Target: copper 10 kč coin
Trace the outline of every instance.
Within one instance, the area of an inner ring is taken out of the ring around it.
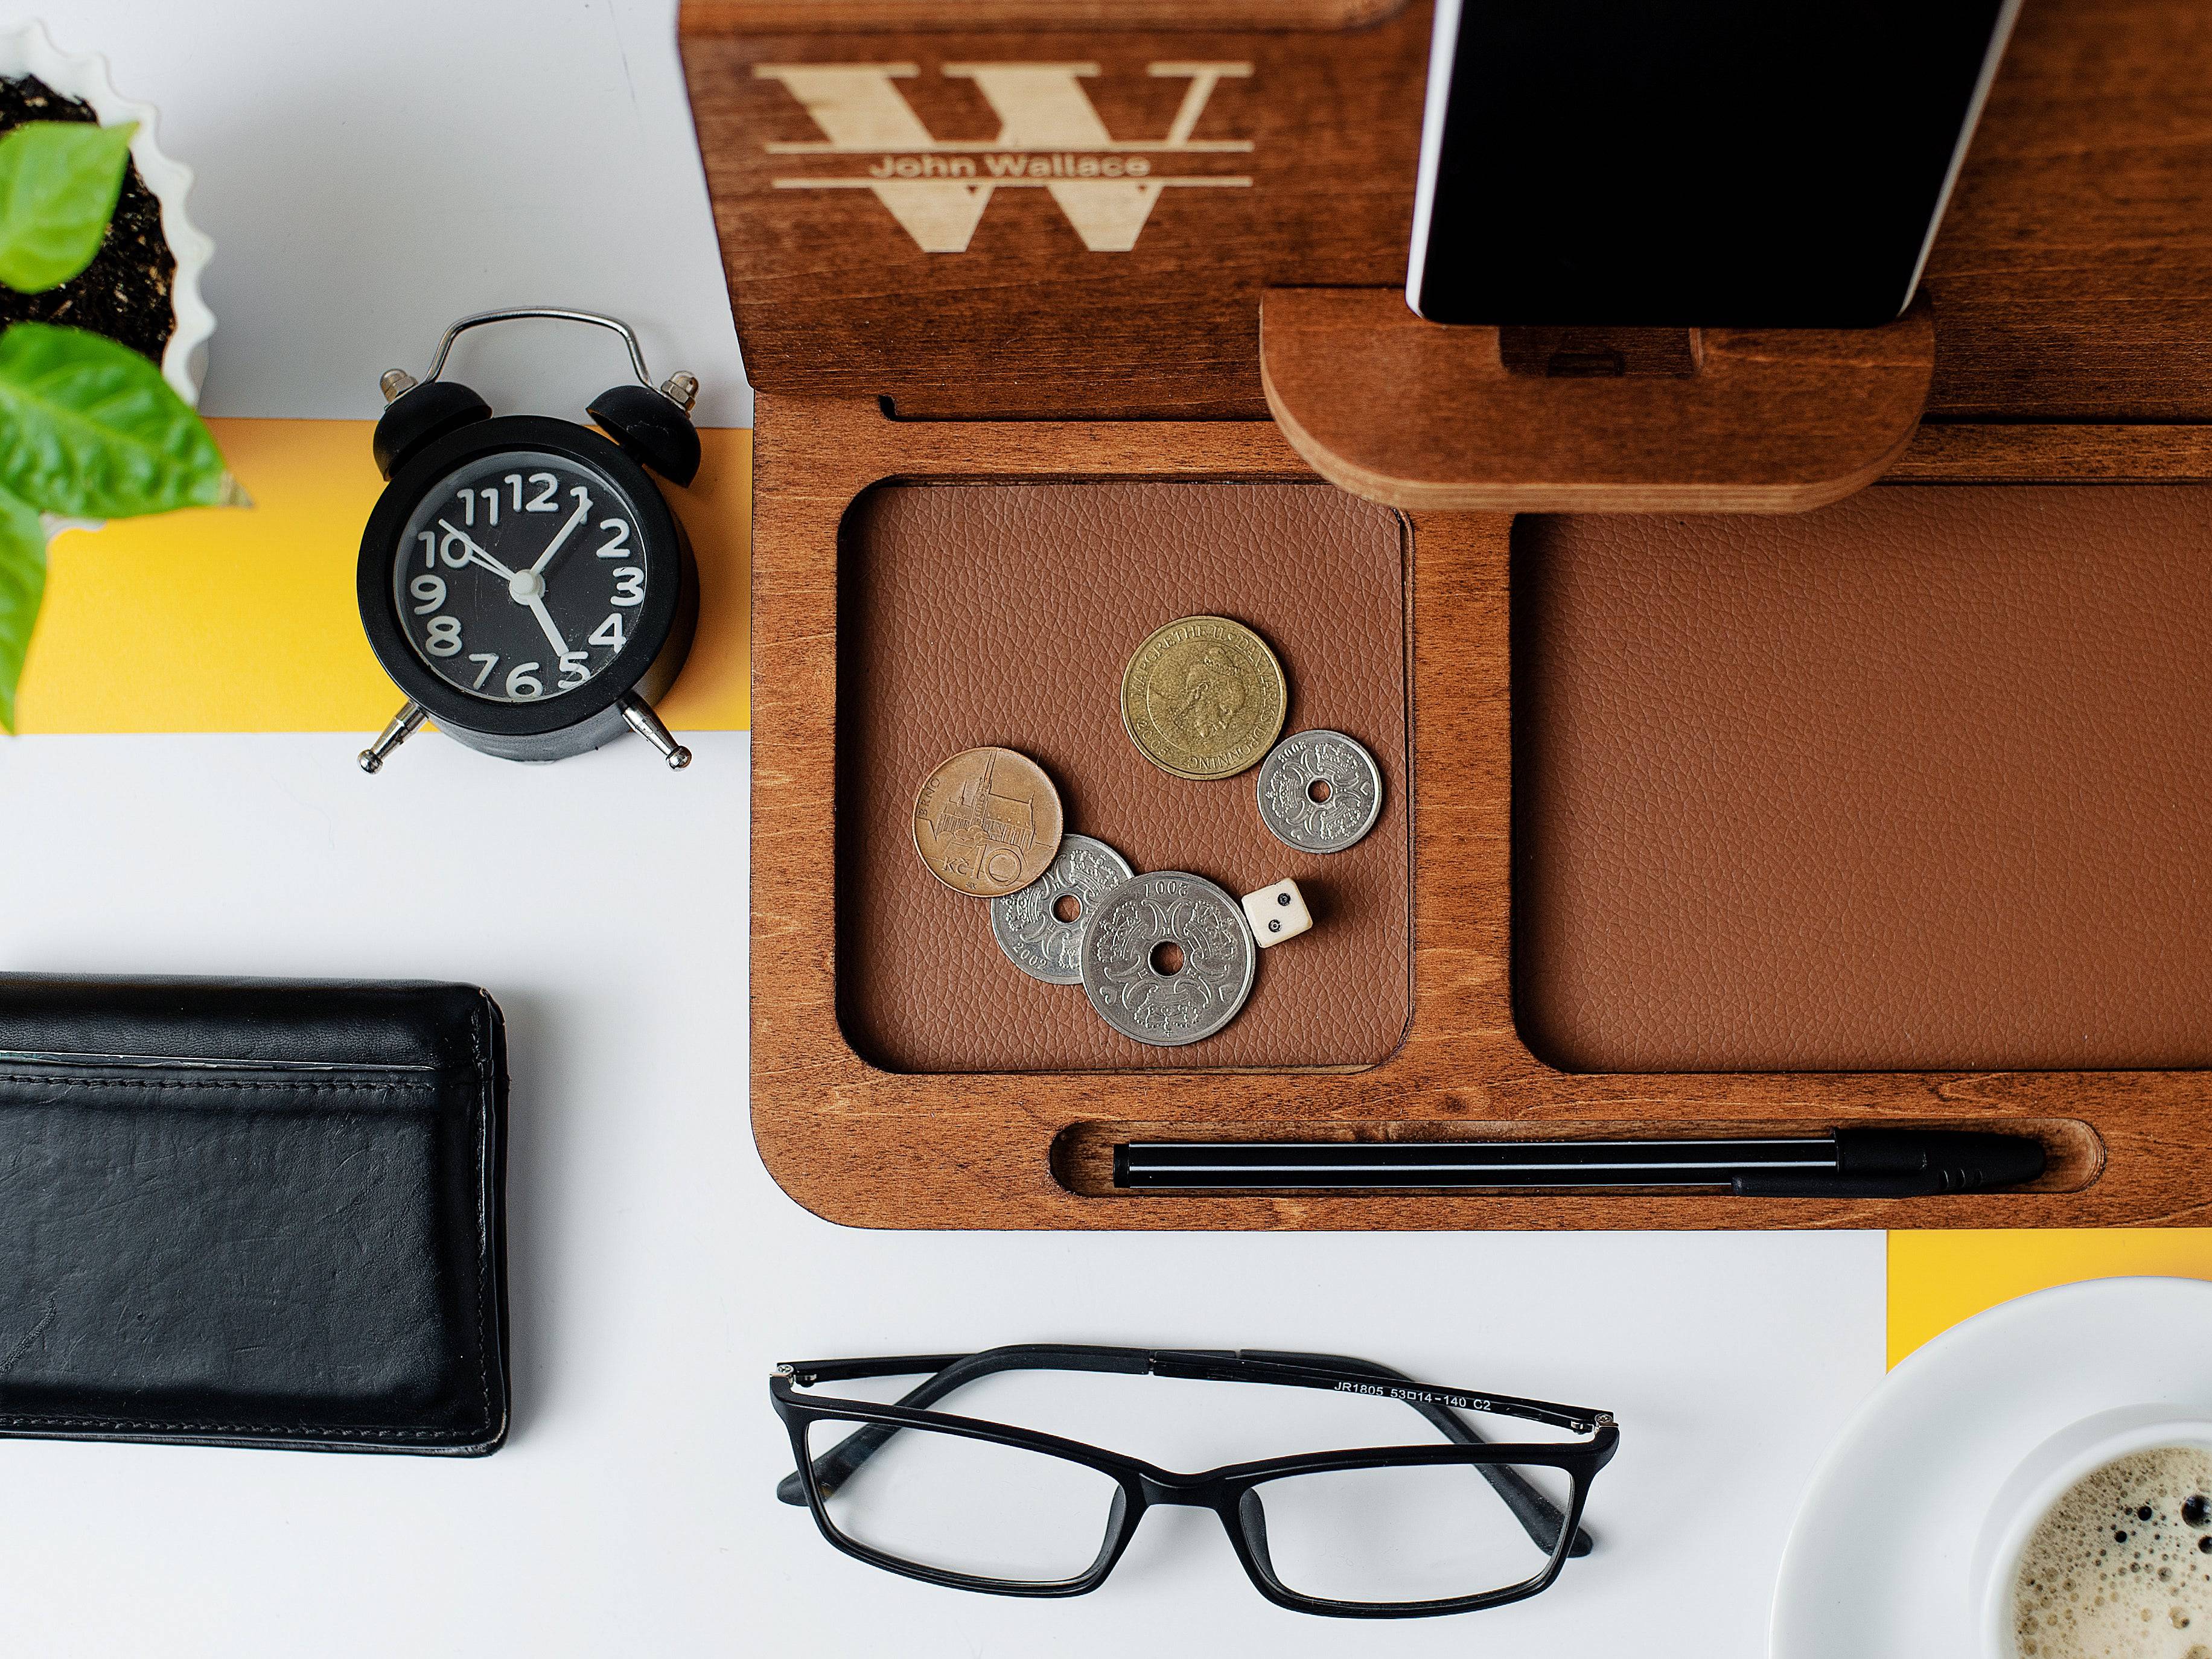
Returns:
[[[1010,749],[989,747],[965,750],[939,764],[920,787],[915,806],[913,841],[924,865],[945,886],[972,897],[993,898],[1026,888],[1049,868],[1061,842],[1063,823],[1061,803],[1052,781],[1035,761]]]

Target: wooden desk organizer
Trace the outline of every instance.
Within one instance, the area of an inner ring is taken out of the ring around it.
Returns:
[[[1869,476],[1951,483],[2212,480],[2212,385],[2200,373],[2212,325],[2212,129],[2176,136],[2171,120],[2212,71],[2212,32],[2190,0],[2148,0],[2119,13],[2075,0],[2027,9],[1997,82],[1925,282],[1929,308],[1864,337],[1771,342],[1715,332],[1692,343],[1435,337],[1392,308],[1405,258],[1430,12],[1419,0],[999,0],[960,9],[905,0],[685,0],[683,51],[756,407],[752,1112],[760,1150],[780,1184],[817,1212],[849,1224],[930,1227],[1628,1227],[2069,1225],[2203,1221],[2212,1212],[2212,1085],[2200,1072],[1571,1074],[1541,1061],[1516,1030],[1514,1011],[1510,508],[1778,509],[1832,500]],[[1111,1072],[919,1074],[880,1070],[857,1054],[838,1023],[836,822],[840,530],[853,503],[882,480],[1311,480],[1315,472],[1406,507],[1411,542],[1413,1014],[1398,1051],[1364,1070]],[[1876,1121],[2007,1127],[2045,1139],[2051,1169],[2033,1190],[1889,1203],[1739,1200],[1703,1193],[1128,1195],[1110,1188],[1109,1147],[1125,1139],[1739,1133]],[[1510,423],[1445,421],[1431,349],[1482,359],[1471,380],[1502,397],[1571,399],[1605,439],[1553,453],[1494,441]],[[1620,413],[1703,399],[1711,422],[1690,445]],[[1730,401],[1739,372],[1783,390]]]

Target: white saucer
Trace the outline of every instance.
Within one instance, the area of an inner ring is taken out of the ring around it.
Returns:
[[[2142,1277],[2102,1279],[2054,1288],[1998,1305],[1942,1334],[1899,1364],[1851,1420],[1816,1471],[1784,1550],[1771,1623],[1770,1659],[1967,1659],[1979,1650],[1967,1579],[1975,1543],[2001,1486],[2025,1457],[2051,1435],[2091,1414],[2135,1404],[2166,1403],[2212,1415],[2212,1282]]]

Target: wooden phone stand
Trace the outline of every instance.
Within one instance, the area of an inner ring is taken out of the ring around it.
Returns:
[[[1900,457],[1918,424],[1934,368],[1934,327],[1925,299],[1894,324],[1875,330],[1598,329],[1447,327],[1423,321],[1395,289],[1271,288],[1261,298],[1260,364],[1270,410],[1289,441],[1317,472],[1349,491],[1398,507],[1473,512],[1797,512],[1826,505],[1872,483]]]
[[[756,407],[752,1117],[763,1158],[796,1200],[840,1222],[894,1227],[1413,1228],[2094,1225],[2203,1220],[2212,1206],[2212,1085],[2197,1073],[1584,1075],[1547,1066],[1516,1031],[1510,945],[1512,750],[1506,514],[1517,510],[1789,511],[1832,501],[1876,476],[1952,483],[2212,479],[2212,386],[2197,373],[2211,331],[2212,175],[2212,133],[2187,145],[2187,169],[2150,112],[2212,74],[2212,40],[2185,0],[2158,0],[2119,16],[2065,0],[2023,16],[1916,309],[1891,329],[1832,337],[1709,330],[1700,337],[1432,330],[1401,298],[1430,9],[1388,0],[1090,0],[1078,7],[1001,0],[961,12],[912,0],[686,0],[682,46]],[[870,1065],[838,1022],[836,812],[840,528],[853,501],[881,480],[1310,480],[1315,474],[1405,509],[1411,536],[1413,1018],[1395,1055],[1360,1071],[908,1074]],[[1881,1203],[1639,1192],[1130,1194],[1110,1185],[1112,1146],[1137,1139],[1603,1136],[1805,1133],[1866,1121],[2007,1129],[2042,1138],[2051,1166],[2031,1189]],[[2157,233],[2120,222],[2111,203],[2156,198]]]

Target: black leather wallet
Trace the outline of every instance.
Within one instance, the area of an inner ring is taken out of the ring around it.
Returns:
[[[430,983],[64,978],[0,975],[0,1435],[474,1455],[498,1449],[508,1420],[502,1200],[506,1085],[503,1022],[496,1004],[480,988]]]

